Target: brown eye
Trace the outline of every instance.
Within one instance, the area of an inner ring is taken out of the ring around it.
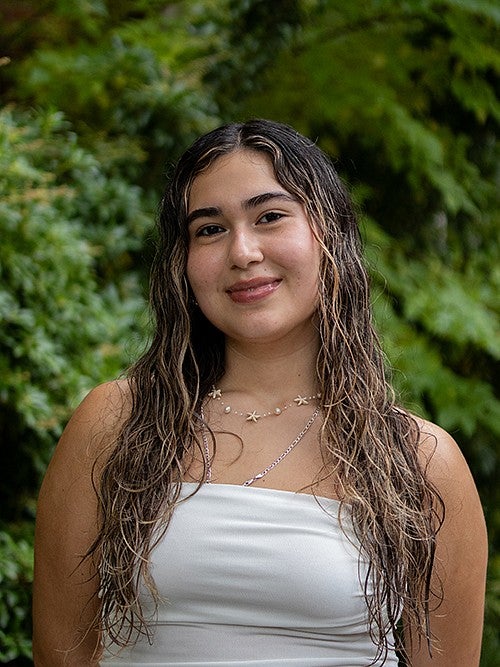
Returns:
[[[284,214],[283,214],[276,212],[268,212],[261,217],[258,222],[267,223],[271,223],[276,221],[284,217]]]
[[[224,229],[220,226],[215,224],[211,224],[200,228],[196,231],[195,236],[198,237],[206,237],[215,235],[224,231]]]

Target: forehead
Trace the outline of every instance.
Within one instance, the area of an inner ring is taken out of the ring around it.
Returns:
[[[277,181],[271,159],[265,154],[247,149],[241,149],[219,157],[207,168],[195,177],[191,186],[188,199],[188,209],[216,203],[216,199],[233,196],[242,199],[250,197],[270,189],[286,191]]]

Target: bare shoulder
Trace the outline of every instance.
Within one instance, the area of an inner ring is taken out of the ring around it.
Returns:
[[[95,506],[95,495],[93,485],[96,467],[106,460],[107,454],[115,444],[121,425],[130,413],[131,395],[128,381],[113,381],[98,386],[91,390],[76,409],[66,426],[53,454],[40,491],[38,514],[42,514],[45,507],[50,507],[60,498],[69,498],[68,494],[80,494],[81,507],[87,502]],[[47,519],[52,520],[53,516],[49,511]]]
[[[483,511],[475,482],[466,459],[456,441],[449,433],[439,426],[426,420],[416,419],[420,429],[419,451],[421,463],[429,480],[434,486],[444,502],[446,519],[443,533],[446,533],[446,526],[451,529],[455,526],[457,531],[466,529],[470,530],[477,535],[486,533]]]
[[[420,429],[420,435],[419,450],[421,463],[425,467],[428,477],[442,495],[444,500],[451,501],[461,499],[471,501],[475,505],[479,505],[479,499],[474,481],[467,462],[459,446],[453,437],[441,427],[431,422],[418,418],[416,419]]]
[[[128,380],[117,380],[98,385],[89,392],[75,411],[68,425],[77,425],[89,428],[94,435],[109,433],[120,427],[124,420],[129,416],[132,399],[130,385]]]
[[[458,444],[450,434],[435,424],[417,418],[420,431],[420,458],[428,478],[440,496],[444,507],[443,523],[437,535],[435,559],[433,571],[433,588],[438,594],[441,590],[441,604],[431,612],[431,629],[434,635],[434,654],[432,660],[423,646],[414,646],[409,642],[408,648],[414,667],[454,667],[458,665],[479,666],[484,606],[485,584],[488,548],[485,520],[480,500],[472,474]]]
[[[41,486],[38,502],[35,535],[35,572],[33,590],[33,652],[36,665],[55,667],[59,665],[97,665],[94,656],[99,644],[99,638],[95,631],[88,631],[99,613],[98,592],[99,582],[97,566],[91,558],[82,558],[88,551],[98,535],[99,516],[96,483],[100,465],[116,442],[121,425],[130,413],[131,393],[127,382],[111,382],[93,388],[80,404],[69,421],[57,445]]]
[[[127,380],[122,380],[104,383],[91,390],[76,409],[68,423],[56,448],[53,460],[54,464],[60,456],[78,457],[80,461],[86,460],[90,461],[98,459],[108,448],[112,446],[122,425],[130,414],[131,404],[131,390]]]
[[[435,463],[439,462],[443,463],[449,459],[460,458],[462,455],[457,443],[449,433],[436,424],[418,417],[414,417],[420,429],[420,451],[422,455],[431,459],[437,457]]]
[[[116,442],[120,428],[130,412],[131,395],[127,382],[117,381],[100,385],[90,391],[72,415],[56,447],[46,472],[40,491],[37,509],[37,529],[43,527],[44,531],[37,530],[39,541],[50,535],[56,535],[61,529],[61,518],[65,515],[67,523],[76,527],[79,521],[90,526],[96,523],[97,505],[97,497],[95,487],[101,464],[107,460],[108,454]]]

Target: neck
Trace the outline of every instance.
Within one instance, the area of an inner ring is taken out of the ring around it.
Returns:
[[[228,341],[226,347],[226,372],[220,384],[226,391],[238,391],[243,390],[247,393],[262,397],[274,397],[281,396],[286,397],[306,392],[312,393],[317,390],[316,363],[319,341],[315,338],[298,341],[295,345],[284,345],[281,341],[271,345],[247,344],[243,345],[233,341]]]

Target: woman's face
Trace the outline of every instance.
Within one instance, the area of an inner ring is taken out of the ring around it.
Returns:
[[[188,210],[189,246],[187,268],[187,276],[199,307],[206,317],[231,340],[242,342],[277,342],[295,336],[316,335],[312,319],[316,309],[320,257],[320,250],[302,204],[279,184],[275,177],[271,161],[263,154],[249,150],[239,150],[217,159],[210,167],[195,178],[190,192]]]

